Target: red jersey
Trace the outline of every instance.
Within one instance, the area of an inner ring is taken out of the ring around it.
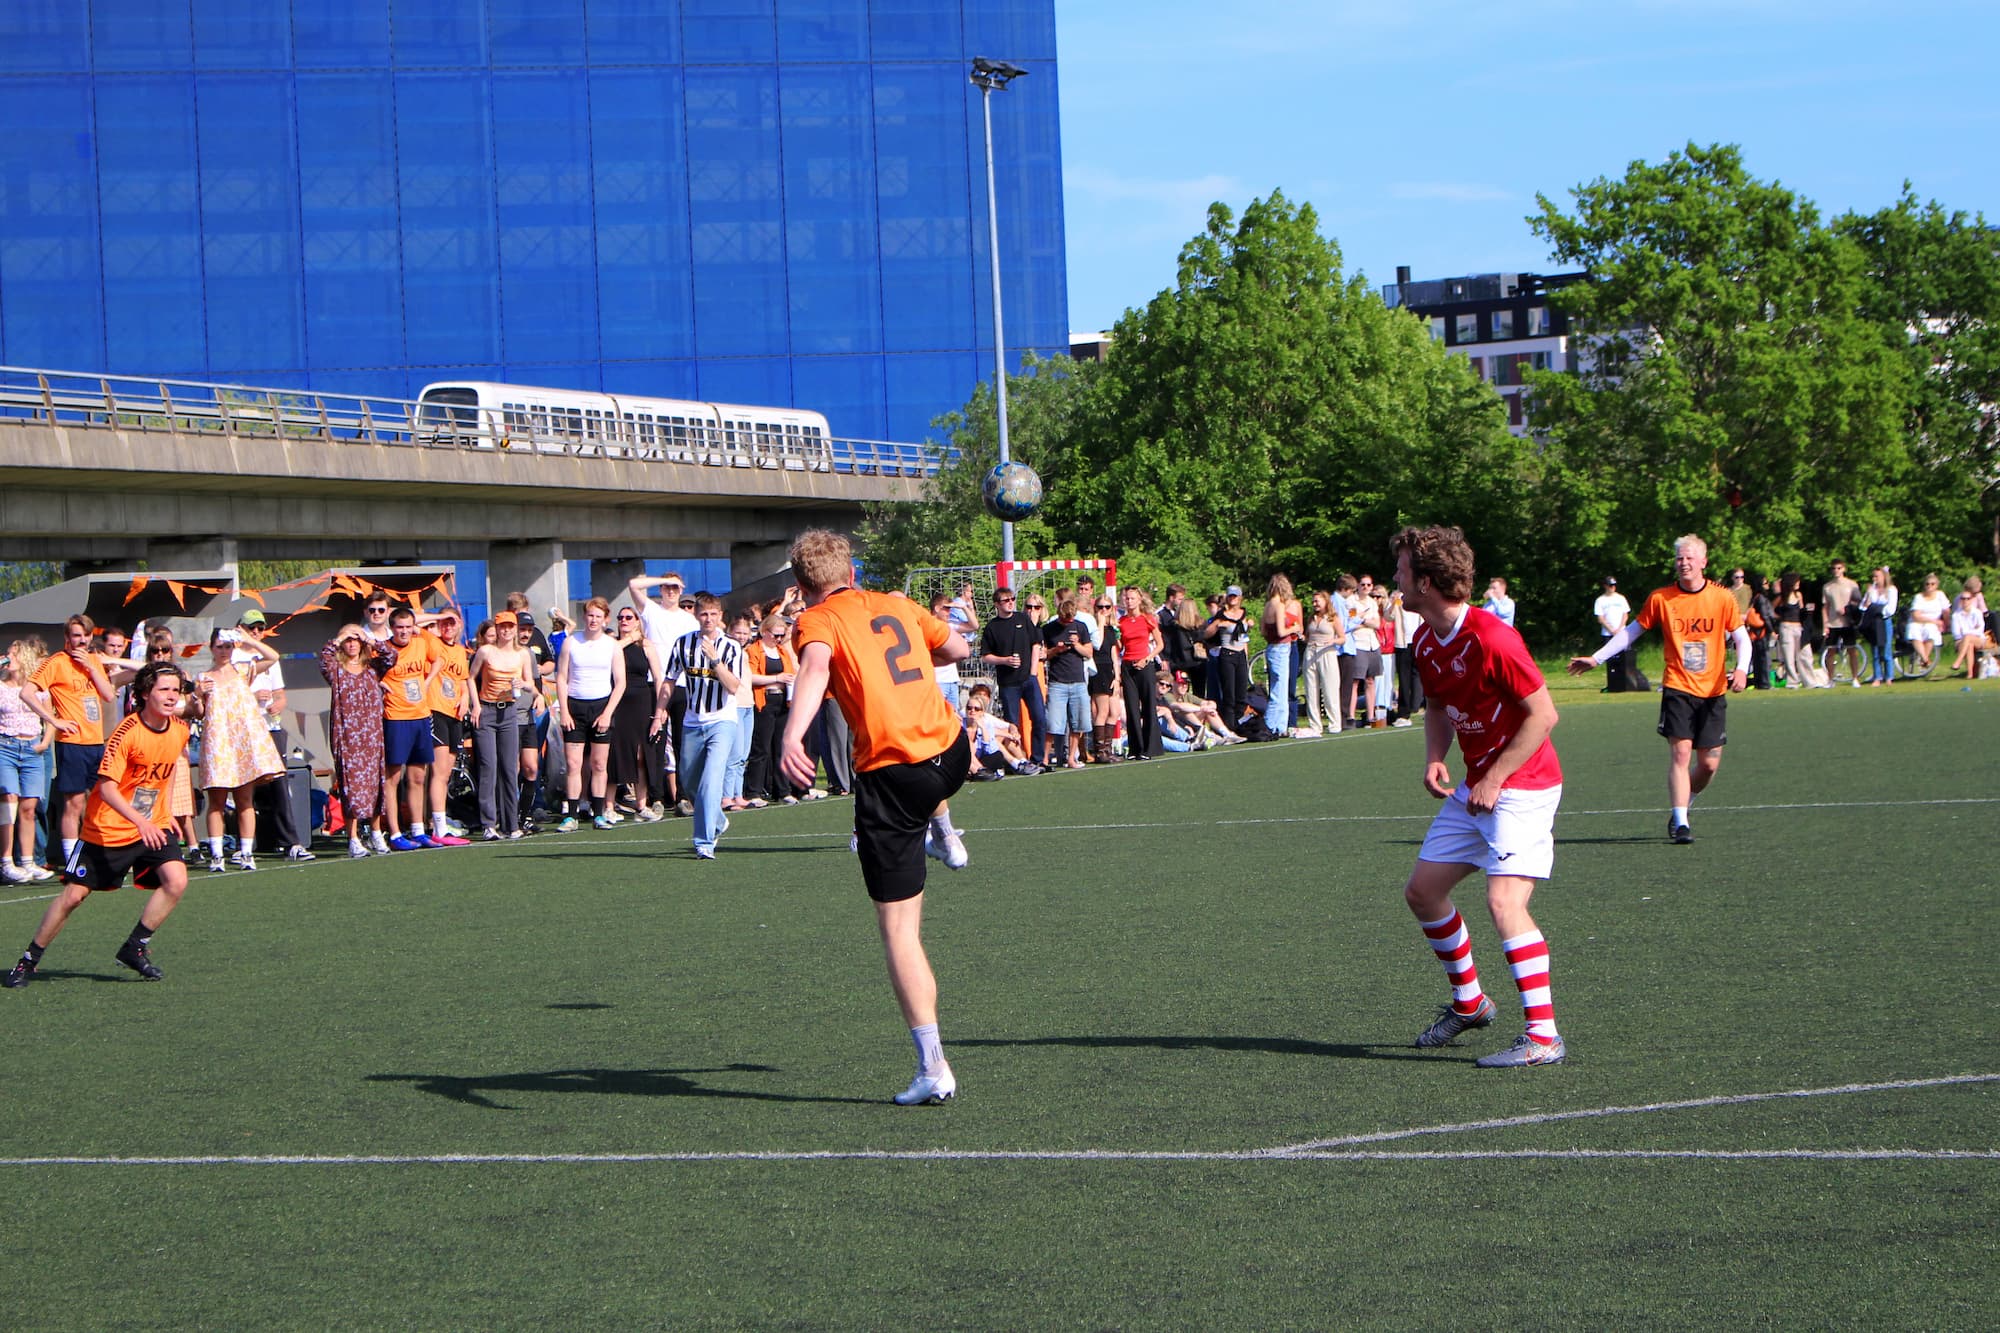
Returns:
[[[1460,624],[1448,640],[1440,640],[1427,623],[1420,623],[1410,642],[1428,705],[1443,708],[1454,729],[1467,766],[1466,783],[1477,783],[1528,716],[1521,702],[1546,684],[1519,634],[1490,612],[1469,605]],[[1502,784],[1508,789],[1539,790],[1561,785],[1562,773],[1553,743],[1546,738],[1537,751]]]

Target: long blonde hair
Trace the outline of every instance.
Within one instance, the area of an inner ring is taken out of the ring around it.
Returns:
[[[30,636],[10,644],[7,655],[17,684],[25,686],[47,658],[47,646],[44,640],[38,636]]]

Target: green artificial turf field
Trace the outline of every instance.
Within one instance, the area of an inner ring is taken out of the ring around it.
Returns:
[[[1572,1058],[1560,1068],[1478,1072],[1470,1061],[1519,1032],[1517,999],[1476,890],[1459,893],[1502,1023],[1444,1052],[1409,1047],[1446,988],[1398,893],[1434,805],[1419,791],[1419,731],[1376,732],[972,787],[954,804],[974,861],[957,875],[934,868],[926,925],[960,1097],[942,1108],[894,1108],[913,1061],[885,980],[840,801],[739,815],[715,864],[692,861],[684,822],[213,878],[201,875],[154,946],[167,980],[145,985],[110,961],[138,908],[133,890],[84,904],[28,989],[0,994],[7,1041],[0,1294],[11,1327],[1389,1327],[1711,1325],[1966,1327],[1991,1323],[2000,1082],[1992,972],[2000,691],[1943,686],[1743,696],[1719,781],[1694,809],[1695,846],[1667,846],[1655,700],[1561,683],[1558,742],[1567,776],[1555,875],[1534,904],[1553,951],[1554,1003]],[[0,948],[25,944],[46,899],[15,885],[0,900]]]

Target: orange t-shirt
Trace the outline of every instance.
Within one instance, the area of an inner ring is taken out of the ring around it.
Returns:
[[[172,820],[172,802],[177,764],[186,750],[190,728],[177,718],[155,733],[135,712],[118,724],[108,739],[96,777],[113,781],[124,800],[156,827],[170,828]],[[104,801],[94,788],[89,795],[81,831],[84,841],[103,847],[123,847],[140,840],[140,829]]]
[[[928,761],[946,750],[962,732],[936,681],[930,652],[944,645],[954,632],[944,623],[908,599],[850,588],[841,590],[799,615],[793,640],[802,659],[808,645],[823,642],[831,648],[830,688],[852,731],[854,766],[859,771],[870,771],[892,764]]]
[[[34,675],[31,682],[48,693],[52,710],[59,719],[77,723],[76,733],[57,736],[60,742],[78,745],[98,745],[105,741],[103,721],[109,704],[99,695],[90,675],[78,667],[66,651],[47,658]]]
[[[470,651],[462,644],[446,644],[441,637],[431,635],[444,664],[433,682],[428,698],[429,711],[456,717],[463,711],[468,697]]]
[[[383,676],[382,683],[385,693],[385,718],[389,720],[429,720],[431,709],[425,678],[432,664],[441,658],[443,644],[433,636],[420,633],[399,651],[390,643],[390,650],[397,654],[396,664]]]
[[[1724,694],[1726,687],[1723,647],[1728,636],[1745,622],[1732,593],[1710,580],[1697,591],[1687,592],[1675,584],[1656,590],[1649,596],[1636,620],[1643,629],[1661,628],[1666,645],[1663,686],[1697,697],[1710,698]]]

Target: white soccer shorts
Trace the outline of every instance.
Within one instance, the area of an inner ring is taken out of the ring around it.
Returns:
[[[1538,790],[1503,790],[1495,810],[1473,815],[1466,803],[1468,788],[1462,784],[1445,802],[1430,826],[1417,858],[1423,861],[1474,866],[1484,873],[1547,879],[1553,871],[1553,820],[1561,798],[1561,786]]]

